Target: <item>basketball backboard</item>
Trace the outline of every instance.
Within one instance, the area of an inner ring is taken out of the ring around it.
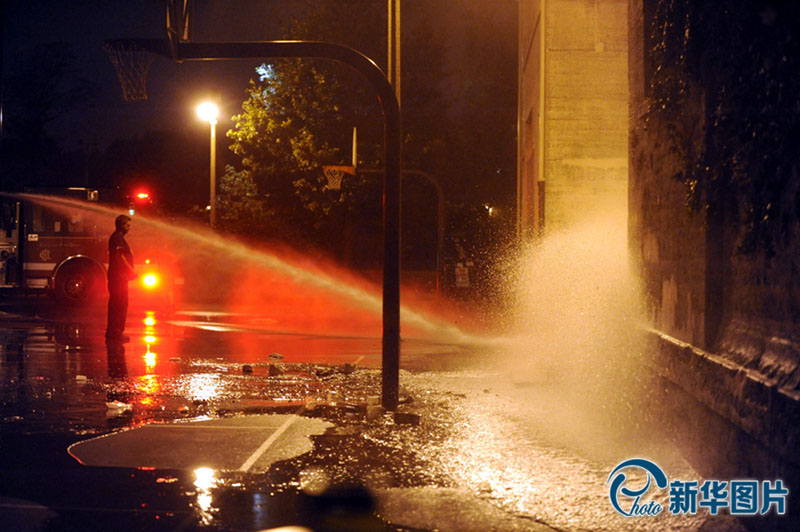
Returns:
[[[194,0],[165,0],[166,8],[166,28],[167,36],[175,53],[175,46],[179,42],[187,42],[191,40],[191,29],[193,21]],[[177,57],[177,53],[172,54]]]

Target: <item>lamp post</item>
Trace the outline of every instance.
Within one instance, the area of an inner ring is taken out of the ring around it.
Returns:
[[[197,115],[201,120],[209,122],[210,126],[210,213],[209,224],[211,228],[214,228],[216,221],[216,149],[215,128],[219,111],[217,106],[211,102],[203,102],[197,108]]]

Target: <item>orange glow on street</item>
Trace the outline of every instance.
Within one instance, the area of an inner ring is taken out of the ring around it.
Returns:
[[[155,395],[159,391],[161,386],[159,381],[156,375],[153,374],[141,375],[137,380],[137,387],[139,391],[150,396]]]

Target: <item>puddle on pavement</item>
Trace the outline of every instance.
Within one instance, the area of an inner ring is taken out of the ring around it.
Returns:
[[[411,455],[363,435],[366,398],[379,395],[380,371],[353,364],[322,364],[294,363],[265,349],[262,356],[241,361],[223,357],[171,357],[160,360],[155,341],[140,353],[128,346],[123,354],[96,348],[96,335],[75,334],[75,329],[64,327],[59,330],[73,337],[65,342],[54,342],[55,328],[48,325],[31,329],[27,324],[19,329],[7,328],[0,335],[0,446],[4,451],[0,464],[4,480],[0,497],[34,502],[46,506],[57,515],[47,523],[48,530],[166,530],[203,528],[213,530],[251,530],[302,523],[301,515],[323,515],[325,510],[354,504],[347,511],[362,512],[368,502],[358,492],[335,495],[307,484],[310,478],[325,479],[325,487],[368,484],[376,486],[431,482],[426,465],[413,462]],[[236,418],[258,413],[295,411],[302,405],[310,407],[309,415],[350,429],[313,438],[313,449],[302,456],[274,464],[265,474],[239,473],[185,471],[81,466],[66,453],[68,446],[91,437],[145,424],[204,418]],[[398,530],[375,520],[376,530]],[[393,431],[391,422],[385,426],[379,430]]]

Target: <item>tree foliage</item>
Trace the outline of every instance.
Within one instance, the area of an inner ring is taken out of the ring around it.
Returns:
[[[257,236],[264,230],[263,223],[268,215],[264,201],[260,197],[257,186],[251,174],[248,170],[237,171],[228,165],[225,171],[225,178],[221,182],[218,205],[219,211],[221,212],[220,225],[221,229],[236,230],[241,234],[248,236]]]
[[[677,177],[686,185],[689,202],[693,208],[721,214],[743,226],[739,249],[747,253],[762,250],[771,253],[789,236],[789,227],[800,218],[800,176],[798,171],[797,148],[800,144],[800,51],[800,5],[796,2],[737,0],[698,3],[687,0],[658,0],[655,5],[650,38],[653,74],[650,85],[653,100],[649,115],[668,124],[673,147],[686,163]],[[698,123],[687,110],[700,101],[702,122]]]
[[[253,183],[263,204],[264,225],[277,232],[289,229],[303,234],[292,238],[334,245],[353,231],[347,228],[358,219],[359,231],[364,227],[381,228],[381,175],[376,173],[346,176],[339,191],[328,190],[321,166],[350,163],[352,127],[358,127],[358,168],[376,170],[383,167],[384,125],[381,108],[372,87],[349,66],[326,60],[276,60],[259,66],[241,111],[228,135],[241,162],[223,176],[223,187],[245,179]],[[407,2],[403,4],[402,41],[402,87],[403,167],[432,175],[443,186],[448,203],[471,200],[477,205],[513,197],[515,161],[515,25],[507,36],[496,26],[480,24],[481,8],[465,9],[468,3]],[[308,1],[309,10],[287,28],[284,38],[332,41],[355,48],[386,68],[387,47],[386,0],[354,0],[344,3],[333,0]],[[422,205],[431,193],[426,187],[406,187],[404,195],[404,228],[415,226],[410,217],[421,214],[413,205]],[[465,55],[459,51],[450,49],[453,34],[473,46]],[[467,14],[470,22],[455,20],[454,13]],[[436,217],[425,221],[432,232]],[[423,198],[411,197],[418,188]]]
[[[381,107],[371,86],[349,66],[322,59],[274,60],[258,66],[256,79],[252,80],[241,113],[233,117],[234,127],[228,132],[233,152],[241,158],[241,167],[229,169],[223,177],[223,187],[247,176],[256,187],[265,207],[265,224],[276,229],[291,227],[317,243],[332,242],[327,230],[342,230],[334,226],[357,213],[367,225],[380,222],[381,178],[374,174],[347,176],[338,191],[329,190],[321,166],[350,164],[353,126],[358,128],[358,165],[363,168],[381,168],[383,164],[383,120]],[[379,61],[386,56],[385,3],[369,0],[350,2],[344,10],[341,3],[332,1],[313,2],[307,15],[294,21],[286,32],[286,38],[330,41],[345,44]],[[432,154],[435,132],[443,133],[442,122],[431,110],[440,103],[430,79],[426,87],[408,91],[410,113],[404,113],[406,154],[416,164]],[[416,124],[417,119],[406,120],[409,115],[424,118],[426,123]],[[409,61],[408,72],[422,70]],[[437,63],[433,60],[426,68],[435,69]]]

